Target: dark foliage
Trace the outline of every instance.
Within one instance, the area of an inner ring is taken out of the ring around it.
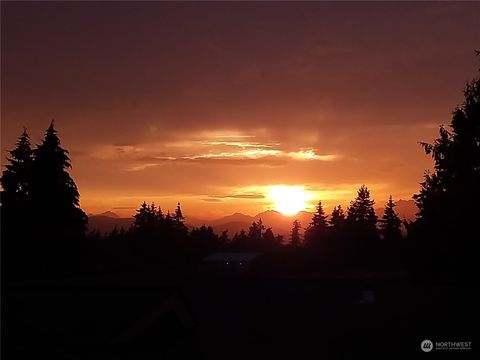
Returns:
[[[358,191],[356,199],[351,202],[347,212],[346,223],[349,229],[351,236],[366,239],[376,239],[378,235],[378,231],[376,226],[377,222],[377,217],[374,208],[375,201],[370,198],[370,193],[367,187],[363,185]]]
[[[325,214],[321,201],[319,201],[316,208],[316,212],[313,215],[311,222],[305,231],[304,238],[305,236],[305,242],[307,246],[319,246],[319,242],[321,242],[326,236],[328,229],[327,217]]]
[[[199,228],[192,229],[190,233],[190,243],[191,249],[203,255],[207,255],[209,253],[214,251],[219,248],[223,241],[225,241],[224,238],[222,239],[216,234],[211,226],[203,225]]]
[[[334,207],[331,214],[329,221],[330,226],[329,227],[329,232],[333,237],[337,237],[342,236],[342,233],[345,227],[345,221],[346,219],[344,211],[340,204],[339,206]]]
[[[15,272],[40,272],[65,271],[78,269],[83,257],[84,245],[83,240],[87,224],[87,215],[79,208],[79,192],[68,171],[71,167],[68,151],[62,148],[52,121],[46,132],[43,141],[35,150],[31,150],[28,136],[25,129],[18,141],[16,148],[10,152],[11,156],[2,177],[2,213],[6,217],[2,219],[7,225],[2,241],[13,252],[8,256],[9,270]],[[15,255],[21,256],[13,259]]]
[[[30,235],[31,228],[29,227],[30,219],[31,204],[29,196],[30,192],[31,169],[33,160],[33,152],[31,148],[29,136],[25,128],[18,139],[16,146],[13,150],[9,151],[10,156],[6,159],[10,163],[6,165],[0,181],[2,186],[1,201],[1,226],[2,248],[3,259],[2,260],[3,270],[18,272],[22,270],[25,266],[24,261],[29,254],[30,250],[27,241]]]
[[[34,151],[34,159],[32,168],[31,187],[30,196],[35,230],[42,234],[43,240],[38,249],[43,260],[49,259],[50,264],[61,266],[68,265],[74,257],[81,255],[83,238],[87,227],[87,215],[79,208],[79,194],[76,184],[67,172],[71,167],[68,151],[62,148],[52,121],[45,134],[43,141]]]
[[[10,156],[6,159],[10,163],[6,165],[0,181],[3,189],[4,201],[9,200],[9,204],[15,202],[25,202],[30,192],[30,184],[31,170],[33,159],[33,152],[31,148],[30,139],[25,127],[18,140],[16,146],[13,150],[9,151]]]
[[[385,207],[383,216],[380,222],[380,231],[382,235],[385,240],[392,240],[397,241],[401,239],[401,221],[398,215],[395,211],[394,207],[397,206],[393,200],[392,196],[390,196],[388,201]]]
[[[236,251],[264,252],[275,251],[281,245],[283,238],[274,235],[272,228],[265,228],[265,227],[261,219],[254,221],[248,229],[248,233],[243,230],[233,236],[231,243],[227,245],[226,249]]]
[[[433,172],[427,172],[421,185],[420,193],[413,195],[419,209],[416,222],[410,227],[412,234],[418,244],[422,264],[436,271],[445,272],[453,276],[462,276],[475,273],[478,269],[476,255],[479,249],[477,238],[480,232],[479,222],[480,212],[478,205],[480,201],[480,79],[477,78],[466,84],[464,91],[464,103],[454,109],[450,125],[440,127],[439,136],[433,143],[421,143],[427,155],[431,156],[434,162]]]
[[[301,227],[301,223],[297,219],[293,221],[290,238],[290,245],[293,247],[297,247],[301,245],[301,237],[300,233]]]

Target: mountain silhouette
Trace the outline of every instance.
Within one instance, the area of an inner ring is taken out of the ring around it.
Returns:
[[[121,217],[117,214],[111,211],[107,211],[100,214],[96,214],[99,216],[104,216],[112,218],[119,218]]]
[[[128,230],[131,226],[133,222],[133,217],[121,218],[116,214],[112,212],[108,211],[101,214],[89,216],[88,221],[88,227],[89,231],[94,231],[98,230],[102,234],[108,233],[112,231],[116,227],[119,231],[122,227],[124,230]]]
[[[228,231],[229,236],[231,237],[235,234],[240,232],[242,230],[248,231],[249,227],[251,226],[252,222],[240,222],[242,221],[237,222],[233,221],[233,222],[222,223],[222,224],[212,226],[213,229],[215,233],[220,234],[224,231]]]
[[[306,211],[301,211],[294,215],[290,216],[285,215],[277,211],[273,210],[269,210],[258,214],[255,217],[256,220],[262,219],[262,221],[266,228],[271,227],[275,234],[283,235],[286,240],[290,235],[291,230],[293,221],[296,220],[300,221],[302,229],[305,229],[310,223],[313,215],[314,214]]]
[[[293,221],[296,219],[300,221],[303,230],[310,224],[313,213],[305,211],[301,211],[295,215],[287,216],[275,210],[268,210],[253,216],[247,215],[237,212],[233,214],[216,219],[208,220],[187,216],[186,221],[188,228],[190,229],[204,225],[211,226],[217,234],[221,234],[226,229],[230,237],[242,230],[247,231],[253,222],[261,219],[266,228],[271,227],[275,234],[283,235],[286,239],[289,237]],[[122,218],[110,210],[103,213],[89,216],[89,230],[98,230],[103,233],[112,231],[116,226],[118,230],[123,227],[125,230],[129,229],[133,221],[132,217]],[[414,220],[415,214],[418,210],[413,200],[397,200],[395,209],[401,219]],[[383,206],[375,209],[376,213],[380,219],[383,214]]]
[[[396,212],[402,220],[405,219],[411,221],[415,220],[418,209],[416,205],[414,200],[399,200],[394,203],[396,203],[395,210]],[[376,214],[380,220],[383,215],[384,211],[384,207],[380,207],[375,209]]]
[[[310,223],[313,213],[305,211],[301,211],[294,215],[290,216],[285,215],[277,211],[273,210],[269,210],[258,214],[255,217],[256,220],[262,219],[263,222],[269,224],[268,226],[272,226],[276,223],[281,224],[285,222],[288,222],[290,226],[295,219],[299,220],[302,224],[302,226],[306,226]]]
[[[217,226],[222,224],[231,223],[246,223],[251,224],[254,220],[255,222],[255,217],[254,217],[240,213],[239,214],[238,212],[231,215],[223,217],[219,219],[210,221],[209,225],[213,226]]]
[[[290,233],[293,221],[297,219],[306,227],[310,222],[313,214],[305,211],[302,211],[295,215],[291,216],[287,216],[275,210],[267,210],[254,216],[250,216],[240,213],[235,213],[231,215],[214,220],[204,222],[208,225],[212,226],[215,232],[219,234],[226,229],[231,237],[242,230],[247,231],[254,221],[262,220],[263,225],[267,228],[271,227],[275,234],[283,235],[287,239]]]

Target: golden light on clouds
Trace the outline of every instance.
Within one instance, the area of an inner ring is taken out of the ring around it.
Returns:
[[[70,172],[79,189],[85,212],[121,211],[126,217],[146,199],[173,210],[179,200],[188,216],[221,216],[237,211],[253,215],[276,207],[267,196],[270,186],[301,186],[315,198],[306,202],[310,212],[320,199],[328,211],[339,203],[348,206],[360,185],[367,184],[379,206],[392,194],[395,199],[409,199],[417,192],[425,170],[433,165],[430,157],[425,156],[418,142],[431,142],[437,135],[439,123],[450,120],[452,106],[462,101],[461,87],[479,67],[471,52],[478,47],[478,4],[449,5],[436,3],[422,5],[402,4],[394,7],[373,4],[362,9],[341,5],[324,6],[311,2],[289,2],[269,12],[255,2],[227,5],[220,1],[206,8],[194,4],[151,2],[145,7],[132,2],[118,7],[112,2],[91,5],[110,15],[106,17],[93,15],[90,6],[65,6],[57,2],[11,2],[2,14],[13,20],[5,23],[2,59],[9,67],[2,79],[6,88],[2,112],[1,151],[3,160],[25,125],[35,144],[39,142],[53,117],[64,148],[69,149],[73,167]],[[88,24],[89,31],[77,32]]]
[[[291,145],[275,141],[257,141],[254,135],[211,134],[207,136],[203,134],[198,134],[189,138],[165,143],[159,142],[148,142],[136,144],[116,144],[99,146],[89,151],[92,157],[105,160],[126,160],[129,164],[125,167],[125,171],[141,171],[170,162],[201,161],[231,161],[240,162],[261,159],[266,164],[278,164],[278,162],[307,161],[314,161],[329,162],[341,159],[339,154],[319,154],[317,149],[311,148],[296,148],[291,149]]]

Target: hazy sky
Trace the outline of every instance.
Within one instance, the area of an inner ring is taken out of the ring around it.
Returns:
[[[449,123],[452,109],[461,102],[463,85],[478,73],[473,50],[480,47],[480,3],[272,3],[53,2],[2,2],[1,87],[1,140],[2,162],[25,124],[34,143],[38,143],[53,117],[64,147],[69,149],[73,164],[72,174],[80,190],[82,207],[87,212],[113,211],[129,215],[143,200],[159,202],[163,209],[172,209],[178,199],[189,215],[209,217],[240,211],[251,215],[272,207],[265,193],[270,185],[301,185],[326,202],[328,207],[351,200],[360,184],[368,185],[380,206],[390,193],[396,198],[409,199],[418,189],[424,170],[432,165],[417,142],[434,140],[440,123]]]

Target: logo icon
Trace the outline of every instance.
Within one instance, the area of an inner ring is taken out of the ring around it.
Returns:
[[[428,340],[425,340],[421,342],[421,347],[422,351],[427,352],[429,352],[433,350],[433,345],[432,341]]]

